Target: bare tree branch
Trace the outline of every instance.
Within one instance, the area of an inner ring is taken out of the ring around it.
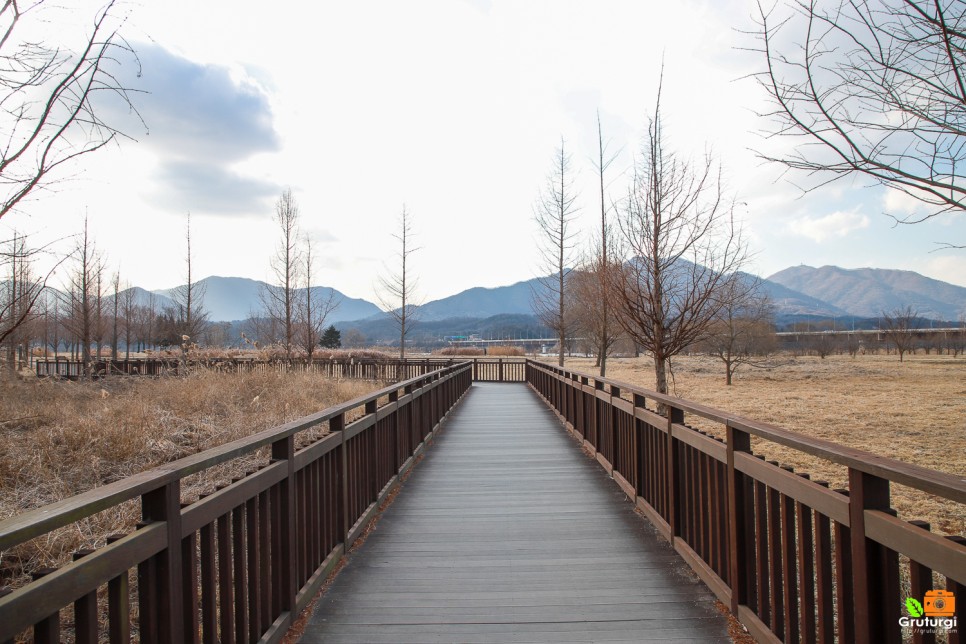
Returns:
[[[0,218],[18,206],[31,192],[50,183],[60,168],[126,135],[102,118],[97,107],[97,96],[106,95],[120,101],[140,119],[129,97],[133,90],[122,85],[112,69],[124,63],[140,64],[131,45],[119,34],[119,24],[113,15],[117,2],[112,0],[95,16],[90,33],[80,51],[76,52],[45,43],[18,39],[26,16],[40,13],[45,0],[38,0],[25,6],[12,0],[0,5],[0,105]]]
[[[803,187],[806,191],[855,173],[904,193],[927,205],[929,212],[907,215],[887,213],[900,223],[918,223],[941,214],[966,209],[966,89],[966,13],[961,0],[857,0],[849,2],[812,0],[791,2],[789,15],[778,17],[776,8],[759,7],[758,46],[754,48],[765,59],[766,69],[755,76],[772,98],[773,109],[763,115],[772,121],[769,137],[789,137],[798,143],[785,154],[760,153],[762,157],[808,176],[816,183]]]

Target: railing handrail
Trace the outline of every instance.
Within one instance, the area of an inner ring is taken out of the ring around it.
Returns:
[[[902,520],[891,504],[892,481],[937,494],[953,502],[964,502],[963,479],[819,439],[804,439],[793,432],[721,413],[715,409],[591,374],[532,361],[527,364],[527,382],[560,416],[562,421],[694,571],[758,641],[811,641],[900,642],[902,597],[926,597],[934,589],[933,573],[945,576],[945,591],[960,595],[966,588],[966,537],[933,533],[928,522]],[[755,452],[753,435],[847,466],[848,489],[837,489]],[[726,431],[723,440],[688,425],[685,411],[718,422]],[[645,405],[648,398],[666,406],[662,413]],[[908,569],[908,586],[903,594],[902,571]]]
[[[940,495],[966,505],[966,476],[958,476],[838,444],[832,441],[806,435],[763,422],[728,413],[715,408],[673,396],[667,395],[622,381],[528,359],[528,363],[545,371],[574,376],[617,388],[724,425],[747,432],[764,439],[873,475],[932,494]]]
[[[390,385],[372,393],[332,406],[321,411],[158,466],[151,469],[0,521],[0,551],[7,548],[142,495],[169,483],[249,453],[370,403],[399,390],[411,387],[418,388],[424,383],[472,366],[465,361],[442,369]],[[406,395],[386,406],[405,404]]]

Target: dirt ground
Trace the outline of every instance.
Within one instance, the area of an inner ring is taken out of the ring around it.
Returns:
[[[955,475],[966,476],[966,358],[928,355],[907,356],[901,364],[895,355],[861,355],[854,358],[848,356],[812,357],[783,357],[774,361],[779,365],[769,369],[740,368],[731,387],[725,385],[724,364],[709,356],[684,356],[674,360],[674,395],[745,417]],[[966,506],[931,496],[920,491],[893,485],[893,503],[901,518],[929,520],[935,532],[966,535]],[[833,488],[847,487],[845,468],[766,441],[754,440],[752,450],[822,480],[828,480]],[[646,388],[654,387],[653,363],[647,358],[609,359],[607,376]],[[568,359],[568,367],[596,374],[592,359]],[[722,428],[689,416],[685,422],[720,435]]]

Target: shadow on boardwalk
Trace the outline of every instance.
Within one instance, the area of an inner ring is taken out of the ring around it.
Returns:
[[[553,413],[525,385],[476,383],[446,423],[444,431],[370,535],[319,602],[301,641],[306,642],[477,642],[670,641],[729,642],[726,619],[715,610],[713,596],[646,521],[637,516],[618,488],[563,430]]]

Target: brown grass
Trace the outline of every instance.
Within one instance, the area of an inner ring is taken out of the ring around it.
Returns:
[[[432,356],[453,356],[468,357],[483,356],[484,352],[483,349],[476,347],[443,347],[432,352]]]
[[[487,355],[492,357],[521,356],[525,355],[523,348],[515,346],[506,345],[504,346],[492,346],[487,348]]]
[[[767,370],[742,367],[730,388],[724,384],[724,364],[710,357],[682,357],[674,362],[674,394],[718,409],[845,445],[960,476],[966,473],[966,359],[943,356],[908,356],[901,364],[895,356],[850,356],[782,358],[780,366]],[[949,534],[966,534],[966,506],[894,484],[893,504],[903,519],[924,519],[931,523],[934,531]],[[753,451],[829,482],[833,488],[848,487],[845,468],[757,438],[753,443]],[[653,364],[649,358],[608,360],[608,377],[648,388],[654,387]],[[723,428],[689,415],[686,422],[721,436]],[[569,359],[566,366],[595,374],[592,359]]]
[[[328,380],[311,374],[225,374],[200,371],[188,377],[155,380],[116,378],[91,383],[48,380],[0,381],[0,518],[18,514],[225,442],[263,430],[362,395],[378,387],[378,383]],[[139,517],[137,503],[133,501],[2,553],[0,585],[23,582],[23,576],[36,568],[64,563],[75,549],[102,544],[106,535],[130,530]],[[256,454],[184,480],[181,500],[187,502],[266,460],[268,454]]]
[[[438,356],[454,356],[477,357],[495,357],[522,356],[526,355],[524,350],[520,347],[507,345],[496,345],[489,346],[485,349],[477,347],[445,347],[433,351],[431,355]]]

